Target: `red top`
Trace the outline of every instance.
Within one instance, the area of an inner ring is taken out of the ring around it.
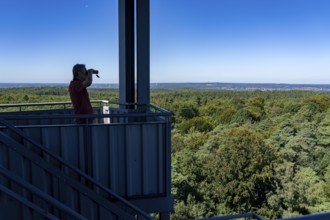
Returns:
[[[73,106],[75,115],[76,114],[92,114],[93,110],[90,102],[89,95],[81,80],[77,79],[70,81],[69,90],[70,96]],[[81,118],[82,119],[77,119],[76,122],[81,123],[85,122],[87,121]]]

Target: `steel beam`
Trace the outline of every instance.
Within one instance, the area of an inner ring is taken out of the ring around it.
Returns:
[[[137,102],[140,104],[150,104],[150,0],[137,0]]]
[[[135,103],[135,84],[134,75],[135,75],[134,46],[134,0],[118,0],[119,12],[119,96],[120,102],[125,103]]]

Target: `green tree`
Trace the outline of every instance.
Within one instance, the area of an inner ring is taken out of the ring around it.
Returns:
[[[325,95],[313,95],[315,96],[311,96],[305,99],[303,102],[307,104],[314,104],[320,109],[323,111],[328,109],[330,105],[330,100],[329,96]]]
[[[300,215],[311,214],[313,209],[318,206],[322,201],[322,197],[324,197],[323,187],[323,183],[320,179],[316,174],[314,170],[308,167],[304,167],[298,166],[292,163],[286,163],[287,165],[285,170],[281,174],[282,189],[278,193],[282,198],[283,206],[285,207],[285,211],[283,213],[283,217],[290,217]]]
[[[326,170],[326,172],[324,176],[324,182],[323,187],[325,195],[328,200],[330,200],[330,165],[329,165]]]
[[[253,116],[250,111],[244,108],[239,110],[232,116],[231,121],[231,123],[236,123],[240,125],[243,125],[244,123],[253,121]]]
[[[276,150],[264,142],[260,134],[248,129],[242,128],[235,128],[221,134],[218,143],[218,147],[214,152],[210,154],[206,161],[205,169],[206,183],[209,196],[220,203],[224,203],[226,207],[235,212],[245,212],[256,211],[262,207],[267,201],[267,195],[271,194],[275,192],[277,179],[275,177],[275,166],[278,156]]]
[[[177,112],[178,112],[178,116],[184,119],[191,119],[198,116],[199,114],[198,108],[194,105],[190,104],[191,105],[186,104],[185,105],[179,106],[179,108]]]
[[[324,147],[330,147],[330,112],[329,110],[326,114],[324,118],[321,122],[318,128],[317,136],[318,144]]]
[[[187,133],[192,129],[199,132],[208,132],[212,130],[213,128],[212,124],[208,121],[206,117],[196,117],[188,120],[186,120],[179,124],[178,129],[183,133]]]

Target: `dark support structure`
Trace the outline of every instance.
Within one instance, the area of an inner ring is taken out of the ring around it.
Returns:
[[[118,0],[119,10],[119,88],[120,92],[119,96],[120,102],[127,103],[135,103],[135,82],[134,78],[135,73],[134,56],[134,0]]]
[[[119,91],[120,103],[137,103],[136,107],[141,112],[148,112],[150,101],[150,0],[118,0],[119,6]],[[170,214],[169,210],[173,210],[173,204],[171,194],[171,182],[170,147],[170,142],[165,143],[167,149],[165,150],[166,177],[164,183],[164,189],[165,198],[158,203],[156,201],[152,204],[159,210],[161,220],[170,220]],[[134,118],[134,122],[147,122],[147,117]],[[136,80],[137,90],[135,91],[135,41],[136,43]],[[165,136],[170,139],[170,127],[169,127]],[[127,108],[127,106],[122,105],[121,108]],[[131,118],[127,121],[133,122]],[[146,205],[150,208],[151,204]],[[136,35],[135,32],[135,24],[136,26]],[[128,113],[132,113],[135,111],[131,111]]]
[[[91,219],[106,220],[110,219],[147,220],[155,220],[151,213],[159,213],[159,220],[169,220],[174,201],[171,191],[171,113],[161,108],[150,104],[150,0],[118,0],[119,14],[119,102],[104,100],[93,101],[93,114],[85,115],[72,115],[72,102],[54,103],[10,104],[0,105],[0,219],[31,219],[35,220],[52,219]],[[95,118],[95,123],[81,124],[73,123],[73,118]]]
[[[120,102],[127,103],[132,103],[136,102],[140,104],[146,105],[150,103],[150,0],[119,0],[119,76]],[[137,95],[135,92],[135,36],[136,38],[137,52],[137,75],[136,73]],[[135,35],[135,7],[136,9],[136,36]],[[133,6],[136,1],[136,7]]]
[[[140,104],[150,104],[150,0],[137,0],[137,102]]]

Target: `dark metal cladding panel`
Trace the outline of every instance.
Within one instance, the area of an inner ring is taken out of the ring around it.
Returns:
[[[79,167],[80,157],[79,157],[81,149],[80,148],[80,144],[78,131],[78,127],[66,126],[68,127],[61,127],[60,136],[62,140],[61,143],[61,147],[60,151],[62,154],[62,158],[74,166]]]
[[[16,151],[6,148],[4,151],[5,147],[6,146],[2,146],[3,152],[0,152],[6,157],[0,164],[18,176],[29,181],[33,182],[33,177],[31,171],[31,162],[27,161],[24,157],[20,156]],[[24,206],[11,197],[4,195],[4,199],[3,202],[4,206],[1,205],[1,212],[4,214],[0,214],[1,219],[24,219],[28,220],[33,219],[39,220],[40,219],[44,219],[39,215],[34,215],[32,218],[32,213],[30,209]],[[7,187],[14,192],[27,198],[31,198],[34,203],[47,210],[48,206],[43,202],[39,199],[31,196],[26,190],[15,184],[9,181],[2,177],[2,184]],[[44,182],[44,178],[40,178],[40,172],[39,174],[38,185],[41,189],[46,190]],[[5,208],[7,204],[9,207]],[[20,141],[18,138],[16,141]],[[15,209],[15,212],[11,211]],[[2,216],[7,216],[3,218]]]
[[[109,143],[110,136],[109,135],[109,126],[95,126],[91,128],[92,136],[92,154],[93,174],[93,178],[99,182],[101,184],[107,187],[110,187],[110,170]]]
[[[18,154],[14,151],[10,149],[9,152],[9,165],[6,169],[10,170],[16,175],[20,177],[24,176],[23,163],[24,158]],[[17,193],[22,194],[23,192],[23,190],[15,184],[10,184],[10,189]]]
[[[7,147],[0,142],[0,165],[8,168],[9,164],[9,151]],[[3,179],[0,175],[0,183],[4,183],[2,181]]]
[[[22,128],[21,128],[24,133],[25,134],[33,140],[34,140],[38,143],[41,144],[41,135],[42,135],[40,127],[30,128],[32,127],[24,127]],[[32,146],[29,142],[25,141],[24,145],[30,149],[31,149],[31,145]],[[38,152],[34,149],[33,150],[34,152]]]
[[[108,219],[111,220],[109,219],[113,220],[117,219],[116,216],[112,215],[111,212],[107,211],[105,208],[101,207],[99,209],[99,219],[104,219],[104,220]]]
[[[70,194],[70,191],[65,187],[60,187],[61,183],[58,181],[57,177],[53,177],[52,175],[47,173],[41,168],[33,164],[33,168],[32,168],[34,184],[48,193],[48,194],[53,196],[62,202],[65,202],[66,196]],[[62,156],[61,153],[61,143],[62,139],[61,136],[60,127],[44,127],[40,129],[41,139],[36,141],[56,155]],[[59,168],[60,168],[60,164],[51,157],[42,153],[41,156],[49,163]],[[38,184],[43,184],[42,189]],[[44,183],[37,183],[37,181],[41,181]]]
[[[158,135],[158,141],[157,139],[158,145],[157,143],[158,149],[157,147],[158,153],[158,185],[159,193],[165,193],[166,189],[165,188],[165,182],[168,177],[167,178],[166,169],[166,159],[165,161],[166,153],[166,144],[165,146],[167,136],[166,135],[166,125],[164,124],[159,124],[158,127],[157,131]]]
[[[84,173],[87,169],[87,164],[85,156],[85,149],[86,141],[84,135],[84,127],[80,126],[75,128],[78,130],[73,135],[71,138],[75,138],[77,141],[74,146],[76,146],[79,151],[79,167]]]
[[[109,132],[110,140],[110,153],[109,151],[110,157],[110,180],[111,184],[110,188],[115,192],[119,194],[119,195],[126,196],[126,177],[125,173],[126,169],[126,156],[125,158],[126,153],[125,144],[126,130],[124,125],[120,125],[118,126],[110,126]]]
[[[3,193],[4,192],[0,191],[0,219],[23,219],[23,215],[24,216],[22,211],[23,209],[22,205],[17,201]],[[30,218],[27,218],[27,220],[30,220]]]
[[[62,126],[64,127],[60,127],[60,131],[59,135],[61,139],[61,143],[58,147],[60,148],[61,155],[63,159],[75,167],[79,167],[79,153],[80,151],[78,127],[66,126]],[[79,211],[79,195],[76,190],[73,189],[65,184],[59,190],[59,186],[55,184],[60,182],[59,181],[55,182],[54,180],[54,191],[60,191],[60,197],[60,201],[72,208]],[[73,173],[69,168],[62,169],[68,174],[75,179],[77,179],[77,175]],[[56,192],[53,193],[56,195]]]
[[[97,209],[95,205],[92,200],[87,197],[83,195],[81,195],[80,198],[80,208],[81,214],[87,218],[87,219],[92,220],[98,220],[97,217]]]
[[[9,210],[13,210],[14,207],[17,211],[17,209],[20,205],[19,203],[10,198],[1,191],[0,192],[0,219],[21,219],[20,214],[22,214],[18,211],[14,212]]]
[[[22,218],[21,205],[15,200],[8,196],[0,190],[0,219],[20,219]],[[7,147],[3,144],[0,141],[0,165],[8,169],[10,165],[9,159],[10,157],[9,155],[11,154]],[[6,178],[0,175],[0,184],[1,184],[9,189],[10,185]],[[13,208],[18,211],[15,212],[11,211]],[[1,129],[1,131],[6,132],[6,130],[5,129]]]
[[[141,125],[127,125],[126,128],[126,158],[127,168],[126,172],[127,180],[127,196],[143,195],[142,194],[142,177],[142,146],[141,129]]]
[[[48,149],[53,153],[59,156],[63,156],[61,154],[61,145],[63,141],[67,141],[64,139],[62,139],[61,135],[60,137],[61,132],[60,131],[60,127],[45,127],[41,129],[42,136],[41,143],[44,147]],[[54,162],[50,157],[46,156],[47,160],[50,162]]]
[[[42,169],[34,164],[31,163],[31,174],[30,176],[26,175],[27,176],[23,179],[27,180],[31,179],[31,183],[43,191],[49,193],[54,189],[50,181],[50,176]],[[47,210],[47,205],[43,200],[36,196],[32,196],[32,201],[39,206]]]
[[[164,137],[167,137],[163,139],[164,147],[164,167],[165,177],[166,177],[164,181],[165,182],[165,186],[164,187],[166,196],[171,196],[171,127],[170,123],[163,127],[164,129]]]
[[[155,194],[158,193],[157,184],[158,186],[158,161],[157,163],[158,157],[158,152],[157,139],[158,141],[157,132],[157,124],[152,124],[148,125],[143,125],[142,128],[142,139],[143,143],[142,145],[143,151],[142,149],[143,157],[143,194],[147,195],[151,194]]]

